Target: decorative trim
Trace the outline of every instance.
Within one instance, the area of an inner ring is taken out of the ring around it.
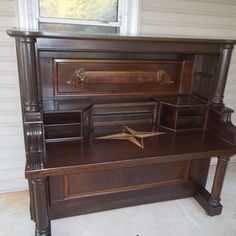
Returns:
[[[26,37],[22,38],[21,37],[19,41],[23,43],[30,43],[28,44],[32,43],[33,45],[36,41],[36,39],[34,38],[28,37],[24,38]]]
[[[160,186],[179,183],[184,183],[185,181],[184,179],[180,178],[178,179],[162,181],[154,183],[148,183],[136,185],[128,186],[117,187],[100,190],[96,190],[89,192],[75,193],[71,194],[69,193],[69,189],[65,189],[65,195],[64,200],[69,200],[77,198],[97,196],[112,193],[119,193],[136,190],[140,190],[152,188],[156,188]],[[68,176],[65,176],[64,180],[65,186],[68,186],[69,184]]]
[[[232,125],[231,117],[233,112],[234,111],[225,107],[222,109],[221,116],[221,121],[226,125]]]
[[[161,135],[166,133],[162,132],[138,132],[134,130],[127,126],[125,126],[123,127],[123,131],[124,132],[110,135],[103,136],[95,139],[110,140],[127,140],[141,148],[144,149],[144,143],[143,139],[146,138]]]
[[[157,72],[157,83],[162,84],[173,84],[174,82],[166,71],[162,70],[161,70]]]
[[[26,152],[33,153],[35,153],[42,152],[43,148],[42,150],[43,131],[43,124],[41,121],[39,122],[25,123],[24,125],[26,137]]]
[[[73,187],[73,193],[70,193],[70,175],[73,179],[73,176],[77,176],[77,177],[82,174],[82,175],[85,173],[77,173],[64,175],[63,181],[64,183],[64,200],[94,196],[96,196],[111,193],[115,193],[124,192],[132,190],[138,190],[152,188],[158,187],[162,185],[166,185],[178,183],[184,183],[186,182],[188,178],[190,165],[190,160],[185,160],[184,163],[183,169],[181,171],[181,176],[174,178],[169,177],[169,178],[158,180],[157,182],[149,183],[139,183],[141,184],[136,183],[136,184],[132,186],[128,185],[114,186],[105,185],[100,187],[100,189],[96,189],[89,191],[83,191],[79,192],[75,192]],[[122,170],[127,170],[131,168],[130,167],[126,167]],[[115,172],[120,168],[118,168],[113,169]],[[78,190],[79,188],[79,181],[78,183]]]
[[[68,85],[78,85],[82,86],[82,85],[86,84],[86,78],[87,76],[85,68],[79,68],[78,70],[74,70],[76,71],[71,75],[71,79],[65,82]]]
[[[174,60],[120,60],[86,59],[65,59],[53,58],[53,79],[54,81],[53,86],[55,96],[76,94],[85,94],[96,93],[97,89],[97,86],[104,87],[103,93],[108,95],[116,93],[117,94],[124,94],[127,92],[121,89],[116,91],[111,89],[111,86],[109,88],[103,85],[112,85],[118,84],[126,86],[132,84],[140,84],[139,88],[141,92],[146,93],[148,88],[146,86],[143,90],[142,83],[150,87],[154,85],[153,90],[168,89],[171,91],[177,91],[179,84],[179,77],[177,70],[181,69],[184,61]],[[134,64],[136,68],[131,70],[121,70],[111,67],[111,69],[105,71],[100,68],[94,67],[95,63],[99,66],[105,64],[113,66],[115,64],[125,64],[123,65]],[[150,70],[139,68],[141,64],[150,66],[152,64],[154,69]],[[164,68],[164,64],[170,65],[176,73],[170,73],[170,68]],[[65,70],[63,69],[67,63],[69,67]]]
[[[26,155],[27,159],[26,170],[35,170],[42,169],[43,167],[43,159],[42,161],[44,149],[43,144],[44,133],[43,130],[43,125],[42,121],[37,121],[39,122],[28,122],[24,124],[25,139],[25,143]]]

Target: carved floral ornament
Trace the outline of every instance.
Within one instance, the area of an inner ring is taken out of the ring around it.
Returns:
[[[159,70],[157,73],[157,83],[162,84],[173,84],[174,82],[171,78],[169,74],[165,71],[163,70]]]
[[[70,79],[65,82],[66,85],[77,85],[82,86],[89,82],[88,81],[87,74],[88,74],[85,68],[82,67],[74,71],[70,78]],[[174,82],[174,81],[166,71],[162,69],[162,70],[157,71],[156,76],[156,83],[163,85],[164,84],[173,84]]]
[[[71,76],[70,80],[66,81],[65,83],[68,85],[82,85],[86,84],[87,80],[86,82],[86,77],[87,77],[85,68],[78,68],[80,69],[75,70],[73,74]]]

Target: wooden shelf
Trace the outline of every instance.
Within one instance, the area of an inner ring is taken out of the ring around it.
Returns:
[[[68,124],[66,125],[55,125],[45,126],[45,138],[47,142],[50,139],[61,141],[58,139],[64,139],[69,138],[78,137],[82,138],[81,133],[81,125]]]
[[[72,123],[74,122],[70,123],[62,123],[48,124],[43,126],[46,127],[59,127],[57,126],[61,127],[66,126],[77,125],[81,125],[81,123],[79,122]]]
[[[66,137],[57,138],[53,138],[45,139],[45,142],[48,143],[61,143],[65,142],[72,141],[82,140],[83,138],[79,136],[70,137],[66,136]]]
[[[178,111],[178,116],[181,117],[190,117],[197,116],[201,116],[201,107],[194,107],[192,108],[186,107],[182,108],[179,108]]]
[[[44,100],[43,103],[43,110],[44,114],[48,114],[63,113],[63,114],[69,112],[69,113],[78,112],[82,112],[92,107],[93,105],[93,103],[91,99],[68,99],[60,100],[62,99],[58,99],[56,100]]]
[[[199,100],[190,96],[181,95],[179,96],[169,96],[157,97],[153,97],[153,99],[161,103],[162,104],[178,107],[192,107],[205,106],[206,104],[206,103]]]

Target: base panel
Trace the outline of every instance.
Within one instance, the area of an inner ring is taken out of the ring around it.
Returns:
[[[194,185],[190,183],[180,183],[176,184],[172,184],[167,186],[162,186],[154,189],[150,189],[140,190],[128,192],[116,193],[90,197],[86,197],[79,199],[71,199],[58,201],[53,203],[51,207],[52,214],[51,215],[52,219],[54,219],[72,216],[90,213],[119,208],[132,206],[163,201],[184,198],[194,196],[195,190]]]

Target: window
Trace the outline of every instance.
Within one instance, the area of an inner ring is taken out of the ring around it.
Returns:
[[[38,0],[38,8],[39,12],[38,15],[39,27],[42,29],[48,29],[52,28],[73,30],[89,32],[98,32],[109,33],[118,32],[120,27],[119,4],[119,0],[59,0]]]
[[[139,0],[23,0],[19,2],[20,25],[24,27],[37,28],[45,30],[69,30],[82,32],[111,33],[118,33],[116,32],[136,34],[138,25]]]
[[[39,15],[42,20],[44,17],[59,18],[85,20],[105,22],[118,22],[118,0],[69,0],[71,1],[65,0],[39,0]]]

